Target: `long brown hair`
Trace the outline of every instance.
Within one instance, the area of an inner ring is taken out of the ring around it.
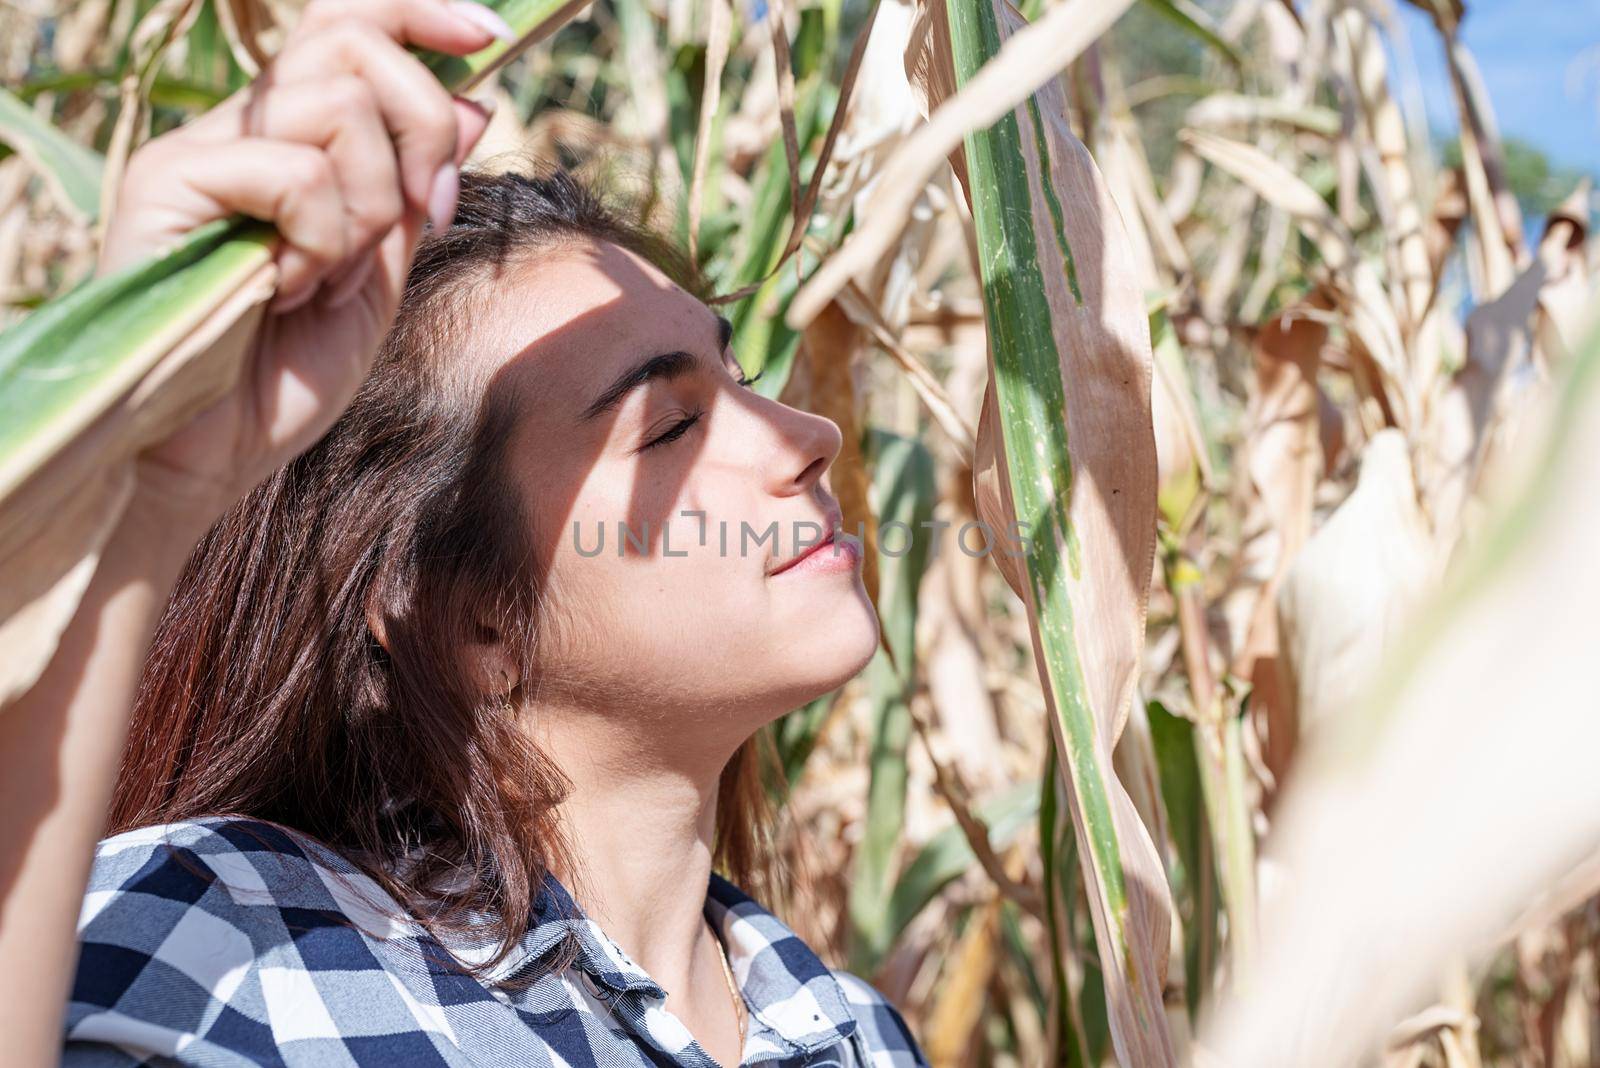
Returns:
[[[516,412],[506,403],[461,387],[451,368],[471,298],[506,261],[536,264],[539,253],[571,239],[607,240],[642,255],[698,297],[706,292],[692,265],[664,239],[629,222],[563,170],[539,176],[464,174],[454,224],[420,241],[395,321],[354,401],[321,439],[242,499],[198,542],[162,614],[142,673],[108,833],[206,815],[239,814],[283,824],[340,852],[436,932],[485,914],[493,917],[499,952],[472,970],[493,968],[516,946],[548,868],[572,869],[554,817],[566,780],[520,726],[512,702],[486,702],[462,655],[489,616],[512,649],[531,651],[540,576],[529,573],[526,517],[499,464]],[[721,777],[715,854],[718,867],[738,884],[771,891],[762,762],[753,742],[742,747]],[[434,883],[464,873],[459,889],[439,893]],[[382,645],[369,628],[369,613],[383,619]]]

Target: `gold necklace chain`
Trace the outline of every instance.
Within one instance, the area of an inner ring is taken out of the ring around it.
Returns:
[[[739,1057],[742,1064],[742,1052],[745,1044],[746,1018],[744,1001],[737,988],[726,952],[721,941],[713,932],[713,941],[717,946],[725,980],[736,1017],[740,1052]]]

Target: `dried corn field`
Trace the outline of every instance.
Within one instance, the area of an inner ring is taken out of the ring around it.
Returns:
[[[691,250],[735,326],[734,349],[766,395],[830,416],[846,433],[831,479],[850,531],[862,533],[884,647],[860,678],[774,726],[782,878],[777,912],[900,1005],[935,1065],[1600,1065],[1600,723],[1588,674],[1600,587],[1592,546],[1600,447],[1591,190],[1572,187],[1547,219],[1523,217],[1483,83],[1461,38],[1462,0],[1416,0],[1435,23],[1430,40],[1406,40],[1385,0],[1026,0],[602,1],[539,16],[548,33],[476,81],[499,105],[473,160],[487,170],[556,160],[608,185]],[[290,0],[18,0],[0,6],[0,326],[22,325],[87,279],[116,178],[134,146],[221,100],[266,65],[297,9]],[[1395,58],[1423,48],[1446,55],[1459,115],[1450,146],[1431,139]],[[0,595],[10,694],[50,651],[29,645],[62,585]],[[0,502],[0,558],[16,560],[45,529],[36,496]],[[33,415],[0,344],[0,447]],[[993,535],[1019,519],[1043,536],[1023,555]]]

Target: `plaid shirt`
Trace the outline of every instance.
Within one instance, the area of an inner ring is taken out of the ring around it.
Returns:
[[[536,902],[536,921],[486,984],[441,964],[441,945],[345,859],[313,841],[257,820],[211,817],[134,830],[100,842],[79,922],[81,951],[67,1016],[63,1064],[71,1067],[139,1064],[331,1066],[607,1066],[716,1065],[666,1006],[665,991],[618,948],[551,877]],[[850,973],[830,971],[794,932],[726,880],[712,875],[704,912],[721,938],[749,1011],[742,1063],[815,1068],[898,1068],[927,1064],[899,1014],[876,990]],[[519,990],[500,988],[504,980],[533,972],[563,944],[576,946],[574,963]],[[457,940],[450,947],[465,961],[485,947]]]

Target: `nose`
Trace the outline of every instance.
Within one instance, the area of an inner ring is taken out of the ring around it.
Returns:
[[[811,492],[840,453],[844,439],[839,426],[829,418],[795,408],[774,400],[769,418],[774,441],[774,458],[768,469],[772,480],[771,491],[775,496],[797,496]]]

